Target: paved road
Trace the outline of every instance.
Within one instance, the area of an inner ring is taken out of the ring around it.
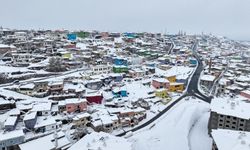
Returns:
[[[211,97],[208,97],[204,95],[199,91],[198,87],[199,81],[199,77],[203,69],[203,65],[201,61],[196,52],[197,47],[197,43],[195,43],[192,48],[193,52],[194,55],[198,62],[197,67],[190,80],[187,88],[187,92],[182,96],[180,97],[168,106],[162,111],[151,119],[147,121],[147,122],[132,129],[119,134],[116,136],[122,136],[126,135],[126,133],[130,132],[134,132],[139,130],[145,127],[146,127],[152,123],[159,118],[168,111],[175,105],[184,98],[188,96],[193,96],[198,98],[206,102],[210,103],[211,101]]]
[[[139,130],[145,127],[146,127],[151,124],[156,120],[159,118],[168,111],[175,105],[179,102],[184,98],[188,96],[193,96],[202,100],[208,103],[212,103],[211,102],[212,97],[208,97],[200,92],[198,86],[199,82],[199,78],[201,73],[203,69],[203,65],[202,62],[196,52],[198,45],[197,41],[192,47],[191,49],[192,49],[194,57],[196,58],[198,63],[196,64],[198,65],[195,71],[191,77],[191,81],[190,79],[187,89],[187,92],[182,96],[180,97],[168,106],[162,111],[151,119],[147,121],[147,122],[132,129],[119,134],[116,136],[123,136],[127,133],[130,132],[134,132]],[[171,49],[173,49],[174,46],[173,45]]]
[[[171,39],[170,38],[171,42],[171,46],[168,52],[169,56],[171,54],[173,49],[175,46],[174,41]]]
[[[198,86],[199,82],[199,78],[201,73],[203,69],[203,65],[201,60],[196,51],[197,49],[197,43],[196,43],[192,46],[193,56],[196,58],[198,66],[193,75],[191,78],[191,80],[187,88],[187,92],[186,94],[190,96],[194,96],[201,99],[206,102],[210,103],[212,98],[213,97],[209,97],[200,92]]]

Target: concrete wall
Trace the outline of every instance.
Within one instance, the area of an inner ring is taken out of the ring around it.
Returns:
[[[211,112],[209,121],[208,130],[209,128],[209,132],[211,135],[211,130],[214,129],[218,129],[218,128],[222,129],[226,129],[242,131],[250,131],[250,120],[248,120],[231,116],[226,115],[218,114],[215,112]]]

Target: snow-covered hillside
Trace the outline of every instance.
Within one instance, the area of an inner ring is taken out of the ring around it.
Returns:
[[[209,116],[209,105],[203,102],[196,99],[191,99],[187,101],[184,100],[178,104],[161,118],[151,126],[147,128],[137,132],[128,140],[134,142],[134,150],[160,150],[164,149],[175,150],[207,150],[211,149],[212,140],[209,138],[207,130],[207,124]]]

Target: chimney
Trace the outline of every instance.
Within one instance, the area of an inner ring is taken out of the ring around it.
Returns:
[[[212,60],[210,56],[209,65],[209,73],[211,73]]]

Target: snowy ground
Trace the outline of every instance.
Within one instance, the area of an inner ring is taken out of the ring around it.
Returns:
[[[160,150],[164,149],[175,150],[201,150],[211,149],[211,140],[208,135],[207,129],[207,125],[209,114],[209,105],[204,102],[194,99],[187,101],[182,101],[176,105],[168,112],[155,122],[155,123],[148,127],[136,132],[133,136],[128,139],[133,142],[134,142],[134,146],[135,150]]]
[[[207,135],[208,131],[208,124],[209,112],[207,112],[201,115],[201,116],[190,132],[190,135],[189,135],[191,150],[211,150],[212,148],[212,139]]]

